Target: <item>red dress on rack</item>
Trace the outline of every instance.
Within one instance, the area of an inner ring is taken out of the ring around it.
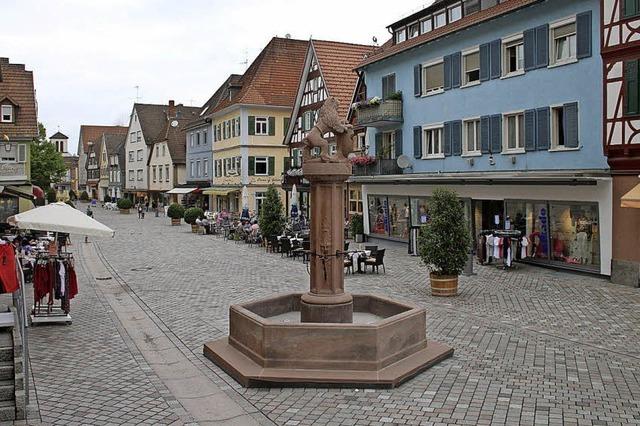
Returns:
[[[19,289],[19,285],[17,277],[16,260],[13,246],[6,244],[2,244],[0,247],[0,282],[5,293],[11,293],[16,291]]]

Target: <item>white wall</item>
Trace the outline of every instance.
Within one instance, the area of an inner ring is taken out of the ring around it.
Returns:
[[[142,191],[148,190],[148,171],[147,166],[148,150],[142,132],[140,142],[131,142],[131,133],[141,131],[139,120],[138,121],[135,109],[131,118],[127,136],[127,140],[125,148],[125,162],[124,179],[125,177],[124,187],[129,190]],[[142,169],[142,181],[137,181],[137,170]],[[129,176],[129,170],[134,170],[134,180],[131,181]],[[134,158],[132,162],[129,160],[129,151],[134,151]],[[138,161],[137,152],[138,150],[142,150],[142,159]]]

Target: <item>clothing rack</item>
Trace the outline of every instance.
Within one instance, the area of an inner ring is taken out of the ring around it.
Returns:
[[[482,230],[477,234],[484,237],[491,236],[502,238],[508,238],[511,243],[515,242],[511,249],[511,255],[513,259],[517,258],[513,254],[519,249],[518,245],[522,237],[522,232],[518,230],[499,230],[496,229],[492,230]],[[500,269],[506,270],[515,268],[513,261],[507,261],[506,257],[501,257],[497,258],[491,255],[487,255],[486,258],[495,260],[502,259],[502,263],[496,263],[496,267]],[[482,261],[481,259],[481,264],[486,264]]]
[[[54,302],[54,296],[48,293],[39,298],[36,291],[35,271],[39,264],[61,261],[67,263],[67,268],[73,265],[74,258],[72,253],[68,252],[58,251],[57,255],[46,252],[42,252],[36,253],[33,278],[34,290],[34,302],[32,311],[30,317],[32,324],[55,323],[61,323],[72,324],[72,318],[68,311],[70,302],[69,295],[69,287],[67,286],[65,296],[57,299],[58,303]],[[49,294],[49,301],[43,306],[42,302],[46,297]],[[49,291],[54,291],[52,286]],[[65,309],[65,301],[67,305]]]

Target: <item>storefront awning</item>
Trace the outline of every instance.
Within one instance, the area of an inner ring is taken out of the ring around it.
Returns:
[[[229,193],[241,191],[241,188],[237,187],[209,187],[211,188],[206,188],[203,190],[203,194],[206,195],[214,195],[225,196],[229,194]]]
[[[632,189],[623,196],[621,198],[621,207],[632,208],[640,208],[640,183]]]
[[[177,194],[181,195],[188,194],[192,192],[197,190],[197,188],[173,188],[172,190],[165,192],[168,194]]]
[[[0,186],[0,192],[10,195],[18,196],[18,197],[33,201],[34,197],[33,193],[31,193],[23,189],[16,186],[13,186],[9,185],[7,186]]]

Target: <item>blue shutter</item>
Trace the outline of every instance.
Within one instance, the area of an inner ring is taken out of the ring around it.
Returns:
[[[452,79],[452,88],[459,88],[461,85],[461,52],[458,52],[451,55]]]
[[[386,99],[387,94],[388,90],[388,76],[383,76],[382,79],[382,98],[385,99]]]
[[[577,46],[576,50],[578,59],[586,58],[592,55],[592,11],[588,11],[577,15],[576,20]]]
[[[564,104],[563,109],[564,133],[565,147],[570,148],[577,148],[579,144],[578,133],[578,102]]]
[[[413,148],[414,154],[414,158],[418,159],[422,158],[422,127],[420,126],[414,126],[413,129],[413,140],[414,146],[413,144],[414,150]]]
[[[490,71],[491,69],[490,75],[491,79],[495,79],[501,77],[501,40],[498,39],[491,42],[490,45]]]
[[[480,81],[488,81],[490,78],[490,49],[489,44],[482,44],[479,49],[480,63]]]
[[[375,155],[377,158],[381,158],[382,152],[382,138],[383,136],[381,132],[377,132],[375,136]]]
[[[547,107],[537,109],[537,145],[536,143],[537,150],[548,150],[550,146],[550,109],[551,108]]]
[[[445,122],[444,125],[444,155],[446,156],[450,156],[452,152],[452,122]]]
[[[421,64],[419,64],[414,66],[414,95],[419,98],[422,94],[422,68]]]
[[[452,81],[451,74],[452,68],[451,59],[451,55],[448,55],[444,57],[444,90],[448,90],[452,88]]]
[[[494,154],[500,153],[502,150],[502,118],[501,114],[491,115],[490,130],[491,148],[491,152]]]
[[[536,148],[536,139],[535,141],[536,133],[536,109],[526,110],[524,115],[525,133],[525,151],[534,151]]]
[[[524,46],[524,64],[525,72],[536,68],[536,36],[535,29],[529,29],[524,32],[523,36]]]
[[[482,116],[480,122],[481,120],[481,130],[480,134],[481,146],[481,151],[483,154],[490,153],[490,116]]]
[[[462,123],[461,119],[456,121],[452,122],[452,154],[458,156],[462,154]]]
[[[548,66],[549,62],[549,25],[545,24],[536,28],[536,68],[542,68]]]
[[[398,129],[395,133],[395,158],[398,158],[403,152],[403,134],[402,129]]]

